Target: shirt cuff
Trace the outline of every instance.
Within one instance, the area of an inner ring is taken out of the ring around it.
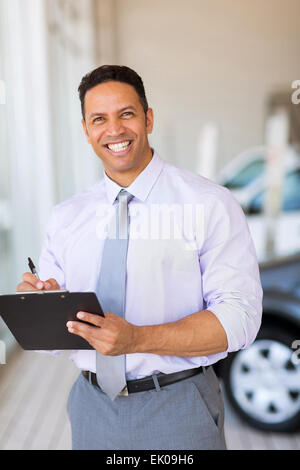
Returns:
[[[212,305],[206,307],[206,309],[212,312],[217,317],[225,331],[227,336],[228,346],[226,353],[234,352],[247,347],[254,341],[259,328],[257,325],[251,325],[251,334],[247,329],[247,322],[249,322],[249,315],[243,308],[226,303],[221,303]],[[253,312],[255,317],[257,312]]]

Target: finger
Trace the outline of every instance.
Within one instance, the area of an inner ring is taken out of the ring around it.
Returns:
[[[95,330],[99,330],[93,326],[89,326],[89,325],[74,321],[68,321],[66,325],[68,329],[69,332],[80,336],[87,340],[88,342],[95,338]]]
[[[102,354],[106,354],[106,350],[105,346],[106,346],[99,338],[98,336],[94,336],[93,334],[96,329],[99,333],[99,329],[94,327],[95,326],[91,327],[83,328],[77,327],[78,323],[76,322],[68,322],[67,325],[72,323],[74,325],[68,327],[68,330],[70,334],[76,334],[76,335],[81,337],[85,340],[96,350],[102,353]],[[81,325],[83,324],[78,324]]]
[[[44,286],[46,290],[60,290],[60,286],[54,278],[50,278],[44,282]]]
[[[26,283],[30,284],[31,286],[35,288],[35,289],[32,290],[40,290],[44,288],[44,283],[31,273],[27,272],[22,275],[22,280]]]
[[[80,311],[77,314],[77,318],[79,318],[79,319],[87,322],[98,327],[104,326],[103,325],[105,320],[104,319],[104,318],[97,314],[93,314],[88,312]]]
[[[70,334],[74,334],[81,337],[87,341],[88,342],[90,342],[91,340],[89,341],[89,334],[88,336],[86,330],[83,330],[76,328],[75,322],[68,322],[67,325],[68,331]]]
[[[24,282],[19,284],[18,285],[16,291],[19,292],[27,292],[40,290],[28,283]]]

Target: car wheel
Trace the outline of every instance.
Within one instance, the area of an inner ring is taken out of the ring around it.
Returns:
[[[249,424],[259,429],[268,431],[291,432],[300,429],[300,365],[299,357],[295,357],[295,350],[290,347],[296,338],[294,334],[277,326],[262,326],[254,343],[246,349],[233,353],[224,361],[221,374],[223,379],[226,394],[230,402],[239,415]]]

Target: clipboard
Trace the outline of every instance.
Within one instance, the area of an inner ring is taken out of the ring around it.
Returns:
[[[21,292],[14,295],[6,295],[0,296],[0,315],[18,343],[25,350],[87,350],[93,348],[86,340],[79,336],[68,332],[66,325],[67,321],[81,321],[75,316],[80,311],[85,311],[103,316],[104,314],[95,293],[93,292],[72,292],[60,290],[61,291],[45,291]]]

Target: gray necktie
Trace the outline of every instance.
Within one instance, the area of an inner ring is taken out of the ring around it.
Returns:
[[[113,219],[112,227],[117,230],[115,235],[111,227],[108,236],[104,243],[101,267],[96,293],[104,312],[112,312],[124,318],[125,302],[126,274],[126,266],[128,243],[129,224],[128,203],[134,197],[125,190],[121,190],[117,198],[118,202],[116,209],[116,225]],[[100,387],[112,400],[123,390],[126,385],[125,368],[125,355],[113,356],[107,356],[100,353],[96,352],[96,370],[97,380]]]

